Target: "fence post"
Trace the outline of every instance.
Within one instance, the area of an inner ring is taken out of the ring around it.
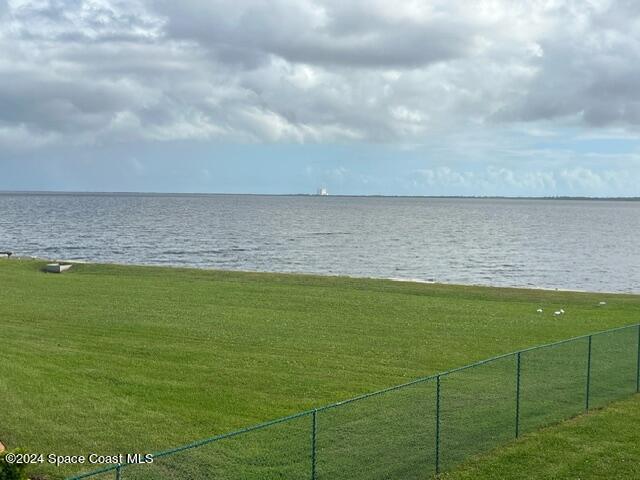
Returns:
[[[436,378],[436,414],[435,437],[435,466],[436,474],[440,474],[440,399],[441,385],[440,374]]]
[[[636,393],[640,393],[640,323],[638,326],[638,342],[637,363],[637,367],[636,386]]]
[[[121,464],[118,463],[116,466],[116,471],[115,469],[116,475],[116,480],[121,480]]]
[[[316,480],[317,476],[316,467],[317,445],[317,409],[314,409],[312,413],[312,427],[311,450],[311,480]]]
[[[521,352],[517,352],[516,377],[516,402],[515,433],[515,437],[518,438],[519,436],[519,428],[520,406],[520,390],[521,368]]]
[[[586,395],[585,410],[587,411],[589,410],[590,396],[590,391],[591,369],[592,345],[592,335],[589,335],[588,340],[588,349],[587,368],[586,391]]]

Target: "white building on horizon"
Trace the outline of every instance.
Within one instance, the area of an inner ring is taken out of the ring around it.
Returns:
[[[327,196],[329,195],[327,189],[324,187],[319,187],[317,191],[317,195],[322,196]]]

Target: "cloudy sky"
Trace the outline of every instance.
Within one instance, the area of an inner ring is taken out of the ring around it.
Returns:
[[[443,0],[297,0],[0,0],[0,190],[143,191],[309,193],[322,185],[339,194],[458,195],[545,195],[640,196],[640,2],[633,0]]]

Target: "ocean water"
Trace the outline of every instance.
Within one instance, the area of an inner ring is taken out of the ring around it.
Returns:
[[[240,270],[307,273],[418,280],[453,283],[617,292],[640,292],[640,201],[613,201],[482,199],[219,195],[76,194],[0,194],[0,250],[12,250],[15,254],[45,258]]]

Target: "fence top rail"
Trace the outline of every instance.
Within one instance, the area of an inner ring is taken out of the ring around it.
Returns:
[[[119,467],[116,465],[111,465],[95,470],[91,471],[71,477],[68,477],[68,480],[79,480],[91,477],[112,471],[116,470]]]
[[[466,365],[427,376],[421,377],[408,382],[367,393],[345,400],[332,403],[324,406],[303,411],[298,413],[257,424],[234,431],[214,436],[185,445],[153,453],[154,458],[163,457],[199,447],[218,441],[265,428],[299,418],[312,415],[316,413],[332,409],[369,398],[381,395],[446,376],[458,372],[516,355],[545,348],[552,347],[595,336],[636,327],[640,329],[640,323],[637,323],[595,332],[535,346],[495,356]],[[67,480],[80,480],[121,468],[130,464],[113,465],[74,476]]]
[[[535,350],[556,346],[589,337],[635,327],[640,327],[640,324],[632,324],[595,332],[545,344],[535,346],[495,356],[466,365],[423,377],[401,384],[376,391],[360,395],[347,400],[337,402],[315,409],[321,411],[337,407],[374,396],[383,394],[430,380],[434,380],[438,377],[443,377],[453,373],[480,366],[500,359]]]

